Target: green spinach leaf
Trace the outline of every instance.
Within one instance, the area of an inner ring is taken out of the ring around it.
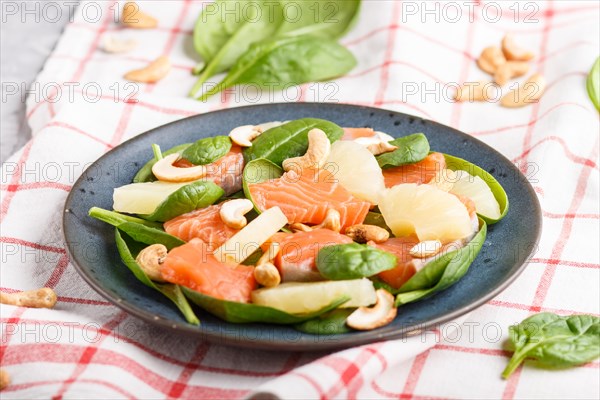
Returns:
[[[369,279],[373,282],[374,287],[376,290],[381,289],[383,289],[389,292],[394,295],[398,293],[398,289],[394,288],[390,285],[384,282],[377,276],[374,276]]]
[[[312,313],[299,315],[290,314],[270,307],[262,306],[250,303],[242,303],[229,301],[215,298],[187,288],[182,287],[184,294],[194,303],[208,312],[226,321],[234,323],[245,323],[258,322],[282,324],[296,324],[311,319],[336,308],[350,299],[346,296],[342,297],[322,309]]]
[[[223,189],[211,181],[196,181],[182,187],[172,193],[164,200],[159,204],[152,214],[140,215],[141,217],[150,221],[167,221],[175,217],[197,209],[206,207],[212,204],[224,195]]]
[[[294,325],[294,328],[299,331],[306,333],[318,335],[331,335],[347,333],[353,331],[346,324],[346,319],[355,309],[336,309],[321,315],[313,319]]]
[[[337,280],[354,279],[373,276],[380,272],[394,268],[397,264],[397,259],[395,255],[379,249],[363,244],[351,243],[323,247],[317,254],[316,265],[322,276],[328,279]]]
[[[149,227],[161,230],[163,229],[162,223],[154,222],[113,211],[106,210],[98,207],[92,207],[89,211],[89,215],[92,217],[109,224],[115,226],[122,223],[128,222],[140,224]]]
[[[201,75],[189,95],[196,98],[208,78],[233,66],[248,49],[250,45],[268,38],[299,36],[310,36],[333,40],[347,32],[354,23],[359,13],[360,0],[334,0],[296,1],[292,0],[243,2],[219,0],[206,6],[197,21],[194,30],[194,47],[204,60],[194,70],[194,74]]]
[[[134,241],[129,236],[120,233],[119,229],[115,227],[115,237],[117,248],[123,262],[131,271],[135,275],[137,279],[145,285],[160,292],[168,298],[174,303],[184,316],[187,322],[194,325],[199,325],[200,322],[178,285],[166,283],[160,283],[152,281],[140,267],[137,263],[135,259],[144,246],[142,246]]]
[[[243,174],[244,191],[247,195],[247,186],[250,184],[257,184],[269,180],[278,178],[282,176],[284,172],[282,168],[267,159],[259,158],[260,159],[255,159],[247,163],[244,169]]]
[[[156,158],[152,158],[140,169],[133,179],[133,183],[149,182],[158,180],[154,176],[152,172],[152,168],[157,161]],[[162,152],[163,157],[171,154],[183,152],[187,147],[191,145],[190,143],[186,143],[174,147],[166,151]]]
[[[308,82],[325,80],[341,76],[353,69],[356,64],[356,59],[347,49],[332,40],[308,36],[293,36],[266,40],[252,45],[236,62],[222,81],[206,91],[198,100],[204,101],[216,93],[238,84],[251,84],[272,89],[278,86],[282,88],[286,85],[297,85]]]
[[[421,133],[416,133],[388,142],[398,147],[397,149],[392,152],[384,153],[376,157],[380,167],[385,168],[395,167],[418,162],[424,159],[429,154],[430,148],[429,143],[425,135]]]
[[[247,23],[247,19],[241,18],[235,13],[223,13],[233,6],[240,6],[232,1],[217,0],[205,7],[198,17],[194,26],[193,39],[194,47],[196,51],[202,58],[204,63],[210,62],[231,38],[239,28]]]
[[[259,247],[251,254],[244,260],[242,262],[243,265],[254,266],[257,264],[260,258],[263,254],[263,250]]]
[[[586,81],[586,86],[588,94],[592,102],[600,112],[600,58],[599,56],[590,71]]]
[[[244,150],[244,157],[247,162],[258,159],[265,159],[270,161],[280,167],[285,159],[303,155],[307,151],[308,145],[308,133],[311,129],[316,128],[323,130],[326,134],[332,143],[339,139],[343,136],[343,129],[332,122],[320,119],[312,118],[305,118],[294,120],[279,126],[269,129],[256,138],[253,142],[252,146]]]
[[[465,171],[474,176],[478,176],[488,185],[500,207],[500,217],[496,219],[491,218],[478,214],[480,218],[490,225],[500,221],[507,214],[509,206],[509,201],[506,193],[498,181],[489,173],[483,169],[463,159],[445,154],[444,155],[446,162],[446,168],[454,171],[459,170]]]
[[[283,21],[283,14],[281,8],[272,6],[278,4],[268,0],[254,0],[248,3],[233,1],[221,0],[207,6],[205,11],[199,16],[194,29],[194,44],[196,49],[202,56],[206,65],[200,75],[198,80],[190,92],[190,96],[195,97],[196,93],[200,92],[204,83],[212,76],[231,68],[251,44],[273,36]],[[217,8],[215,13],[212,8]]]
[[[186,243],[180,239],[165,232],[159,228],[160,224],[125,215],[112,211],[106,210],[96,207],[92,207],[89,211],[89,216],[114,226],[127,234],[133,239],[138,242],[144,243],[149,245],[157,243],[165,245],[168,250]]]
[[[231,139],[227,136],[215,136],[201,139],[189,146],[182,152],[181,157],[189,161],[195,165],[206,165],[214,162],[226,155],[231,150]]]
[[[480,230],[470,242],[462,248],[442,254],[427,264],[414,275],[403,285],[398,289],[393,292],[397,293],[395,305],[398,306],[419,300],[432,295],[447,288],[455,283],[464,276],[475,259],[484,243],[487,232],[487,224],[480,218]]]
[[[277,36],[310,35],[326,38],[334,39],[340,37],[348,31],[355,22],[359,13],[360,5],[360,0],[329,0],[311,1],[281,0],[284,19],[276,34]]]
[[[514,346],[514,354],[502,374],[503,379],[507,379],[526,358],[530,357],[536,360],[539,366],[550,368],[565,368],[584,364],[600,357],[600,318],[588,315],[561,316],[546,312],[537,314],[527,318],[519,324],[509,328],[511,342]]]

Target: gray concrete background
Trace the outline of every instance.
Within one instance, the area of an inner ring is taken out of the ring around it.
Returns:
[[[24,7],[22,2],[2,1],[0,5],[2,12],[0,23],[0,79],[2,83],[0,109],[0,161],[4,162],[13,153],[25,144],[31,135],[29,127],[25,119],[25,102],[22,98],[21,89],[18,94],[8,95],[5,91],[6,85],[15,83],[21,87],[23,82],[28,87],[42,68],[45,61],[53,49],[69,18],[69,8],[64,6],[59,20],[55,22],[49,22],[39,15],[21,13],[21,9],[15,14],[7,12],[7,3],[12,3],[19,7]],[[27,10],[35,10],[35,2],[27,2]]]

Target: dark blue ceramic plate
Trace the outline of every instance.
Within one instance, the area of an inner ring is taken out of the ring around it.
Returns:
[[[386,339],[394,339],[456,318],[478,307],[501,292],[518,276],[536,246],[541,231],[541,213],[537,197],[527,180],[510,161],[490,147],[472,137],[444,125],[405,114],[380,109],[339,104],[303,103],[261,105],[230,109],[191,117],[159,127],[126,142],[104,155],[89,168],[75,184],[65,204],[64,232],[71,259],[80,274],[96,291],[119,307],[151,324],[181,332],[193,334],[203,339],[230,345],[275,350],[312,350],[348,347]],[[202,138],[226,133],[236,126],[278,120],[291,120],[304,117],[314,117],[330,120],[342,126],[371,127],[398,137],[422,131],[429,139],[432,149],[467,159],[493,174],[505,189],[510,201],[509,213],[501,222],[490,227],[485,244],[466,275],[454,286],[428,299],[401,307],[393,323],[377,330],[330,336],[319,336],[301,333],[290,327],[264,324],[233,324],[222,321],[201,310],[196,311],[202,322],[200,328],[187,324],[174,306],[160,294],[141,284],[121,262],[114,242],[114,228],[88,217],[87,212],[93,205],[111,210],[113,189],[131,182],[136,172],[152,155],[151,144],[158,143],[163,149]]]

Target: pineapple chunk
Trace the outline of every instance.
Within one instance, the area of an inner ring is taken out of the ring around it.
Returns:
[[[373,305],[376,301],[376,295],[373,283],[368,279],[363,279],[301,283],[297,282],[285,283],[275,287],[259,289],[252,292],[252,302],[259,305],[271,307],[292,314],[300,314],[313,312],[321,309],[343,296],[347,296],[351,299],[339,307],[352,308]]]
[[[155,211],[158,205],[163,201],[171,194],[180,188],[192,182],[174,183],[155,181],[157,182],[132,183],[115,189],[113,195],[113,209],[118,212],[134,214],[150,214]]]
[[[415,234],[420,241],[438,240],[445,244],[466,237],[472,233],[471,219],[465,206],[456,196],[431,185],[420,185],[409,183],[411,184],[400,184],[386,190],[382,196],[379,206],[386,223],[398,238]]]
[[[455,171],[457,179],[449,192],[471,198],[475,204],[477,213],[492,219],[498,219],[501,214],[499,205],[487,183],[480,177],[471,175],[467,172],[462,170]]]
[[[373,204],[378,204],[380,193],[385,190],[384,178],[382,172],[374,155],[365,147],[353,141],[337,141],[332,145],[330,154],[324,168],[332,172],[335,179],[339,180],[341,186],[360,199],[371,202]]]
[[[283,213],[279,207],[272,207],[261,214],[233,236],[213,253],[219,261],[229,264],[236,265],[241,263],[255,251],[272,236],[276,233],[288,223],[287,217]]]

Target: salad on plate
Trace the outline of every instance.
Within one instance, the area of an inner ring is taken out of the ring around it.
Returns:
[[[192,304],[231,323],[259,322],[291,325],[303,333],[332,334],[375,329],[391,323],[403,305],[437,294],[463,277],[484,243],[488,225],[498,222],[508,211],[508,198],[499,183],[486,171],[468,161],[432,150],[426,137],[421,132],[396,138],[370,128],[343,128],[328,120],[306,118],[237,127],[226,135],[204,138],[163,151],[153,144],[154,156],[136,174],[131,184],[114,189],[112,211],[93,207],[90,216],[114,226],[116,246],[124,263],[141,282],[170,298],[191,325],[200,323]]]

